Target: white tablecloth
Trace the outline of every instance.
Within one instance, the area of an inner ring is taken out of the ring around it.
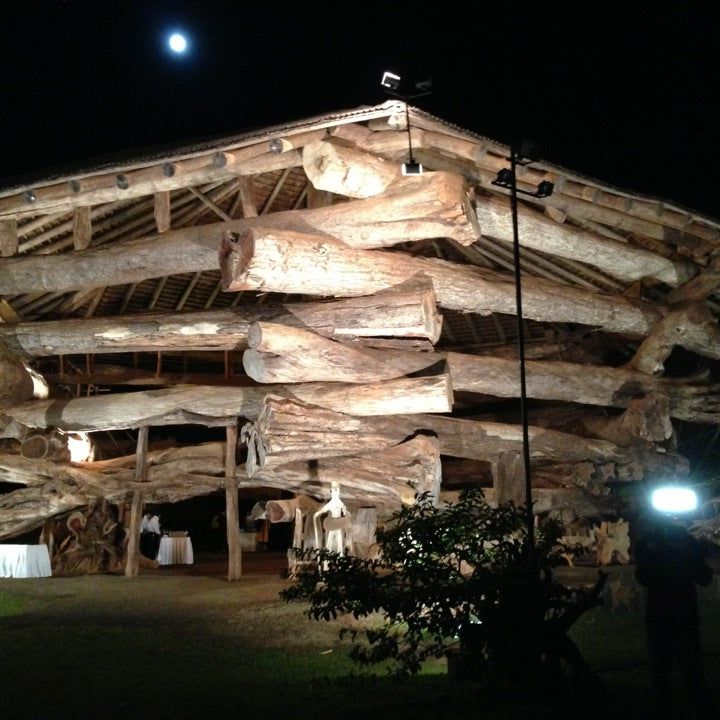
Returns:
[[[31,577],[48,577],[52,575],[48,549],[46,545],[0,544],[0,577],[26,578]]]
[[[160,565],[187,564],[192,564],[194,561],[193,550],[191,540],[188,536],[175,537],[163,536],[160,541],[160,545],[157,559]]]

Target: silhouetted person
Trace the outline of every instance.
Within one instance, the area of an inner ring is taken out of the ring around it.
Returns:
[[[705,684],[699,629],[699,618],[696,585],[708,585],[712,578],[712,571],[705,560],[703,547],[679,521],[665,517],[658,517],[649,523],[639,535],[636,548],[636,580],[647,589],[645,620],[646,624],[648,656],[655,698],[655,718],[674,718],[670,684],[673,663],[677,662],[682,677],[688,689],[698,718],[716,720],[713,702]]]
[[[146,557],[153,560],[157,558],[159,550],[161,536],[160,519],[158,515],[148,511],[143,517],[141,523],[140,552]]]

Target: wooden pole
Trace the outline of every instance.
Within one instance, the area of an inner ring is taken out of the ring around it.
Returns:
[[[129,533],[125,571],[125,577],[134,577],[138,575],[140,555],[139,543],[143,503],[143,498],[141,490],[134,490],[132,498],[130,522],[128,530]],[[135,479],[137,483],[146,481],[147,464],[148,427],[139,427],[136,451]]]
[[[238,436],[238,428],[236,423],[226,428],[225,475],[226,498],[227,539],[228,549],[228,581],[238,580],[242,575],[242,557],[240,541],[238,491],[238,481],[236,475],[236,452]]]

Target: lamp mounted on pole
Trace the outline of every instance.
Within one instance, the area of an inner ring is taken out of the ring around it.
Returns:
[[[517,166],[530,164],[531,160],[524,158],[513,140],[511,141],[510,168],[505,168],[499,171],[496,180],[492,181],[493,185],[510,190],[511,208],[513,232],[513,251],[518,337],[518,348],[520,379],[520,398],[525,488],[525,504],[526,520],[530,550],[534,549],[534,526],[529,444],[524,339],[519,235],[518,226],[518,193],[540,198],[550,197],[554,188],[553,183],[546,181],[541,182],[534,191],[520,190],[517,186]]]
[[[419,175],[423,173],[423,166],[414,159],[413,152],[409,113],[408,100],[428,95],[432,93],[432,80],[430,79],[414,82],[416,92],[412,94],[402,94],[398,92],[402,81],[401,76],[389,71],[385,71],[381,79],[381,85],[387,94],[400,99],[405,103],[406,128],[408,139],[408,162],[402,164],[402,174],[407,176],[410,175]]]

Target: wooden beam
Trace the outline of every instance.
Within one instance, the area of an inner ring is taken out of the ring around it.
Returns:
[[[247,472],[252,476],[261,468],[271,469],[290,463],[306,462],[312,459],[353,455],[364,455],[393,446],[418,433],[431,433],[439,438],[441,454],[454,457],[495,462],[503,453],[522,453],[522,426],[511,424],[431,415],[361,418],[308,405],[293,398],[268,395],[263,402],[257,419],[243,428],[242,435],[248,446]],[[687,472],[687,461],[678,456],[658,451],[651,447],[621,447],[610,441],[585,437],[540,426],[530,426],[529,431],[531,450],[531,466],[535,468],[550,464],[578,464],[589,463],[594,467],[611,467],[611,474],[619,480],[628,479],[629,474],[642,477],[644,473]]]
[[[229,291],[256,290],[291,293],[300,288],[307,295],[340,296],[366,295],[403,281],[420,272],[432,278],[438,305],[449,309],[486,314],[493,312],[515,314],[515,284],[512,275],[443,261],[416,257],[396,252],[358,250],[331,239],[288,231],[255,228],[239,233],[225,233],[221,253],[221,267],[224,289]],[[547,322],[570,322],[596,326],[608,331],[644,336],[665,313],[649,303],[557,284],[533,278],[526,278],[523,284],[523,305],[526,318]]]
[[[163,233],[170,229],[171,225],[171,214],[170,191],[166,190],[154,193],[154,205],[153,212],[158,233]]]
[[[239,179],[239,198],[242,210],[243,218],[249,218],[258,216],[256,197],[255,179],[251,176],[244,176]]]
[[[18,242],[17,221],[13,218],[0,219],[0,257],[10,257],[18,253]]]
[[[720,287],[720,252],[712,257],[706,269],[702,270],[697,276],[689,280],[684,286],[676,288],[667,295],[667,302],[674,307],[681,307],[688,304],[702,302]]]
[[[653,277],[674,286],[680,285],[688,280],[694,272],[692,264],[674,261],[629,244],[612,241],[593,233],[553,222],[532,208],[520,204],[518,211],[518,224],[520,245],[571,260],[578,259],[616,277],[629,281],[646,277]],[[483,236],[509,243],[513,241],[512,217],[507,199],[488,195],[476,198],[475,207]]]
[[[367,198],[384,192],[390,183],[401,175],[399,163],[381,158],[376,155],[345,146],[325,141],[316,141],[305,146],[303,150],[303,167],[308,178],[315,188],[354,198]]]
[[[125,577],[134,577],[138,575],[140,550],[139,544],[141,529],[141,522],[143,506],[143,498],[141,490],[137,489],[133,492],[132,498],[130,522],[128,528],[128,540],[125,573]],[[149,427],[141,427],[138,432],[136,452],[135,483],[144,483],[147,479],[147,452]]]
[[[158,350],[242,350],[248,347],[247,339],[249,327],[254,321],[270,322],[297,328],[306,328],[324,336],[342,338],[385,336],[404,338],[428,338],[432,343],[438,340],[441,329],[441,319],[435,307],[435,297],[428,277],[418,276],[374,295],[337,300],[300,303],[267,303],[257,307],[242,306],[230,309],[179,314],[147,314],[80,320],[65,320],[30,323],[0,324],[0,341],[16,356],[22,358],[81,353],[154,352]]]
[[[91,431],[141,427],[146,425],[199,424],[209,426],[227,426],[235,416],[253,419],[258,415],[263,398],[268,393],[287,395],[337,411],[360,416],[425,412],[449,412],[452,407],[452,392],[448,375],[396,380],[369,385],[355,385],[314,383],[283,387],[269,385],[255,388],[239,387],[177,386],[172,388],[131,393],[121,393],[66,400],[38,400],[6,409],[4,413],[29,427],[56,427],[66,430]]]
[[[236,475],[236,457],[238,437],[238,428],[236,424],[226,427],[225,460],[226,526],[228,550],[228,581],[239,580],[242,575],[242,558],[240,540],[240,522],[238,496],[238,483]]]
[[[671,312],[654,326],[651,332],[642,343],[630,363],[631,367],[644,373],[656,376],[662,375],[664,371],[664,362],[675,346],[681,346],[707,357],[720,357],[720,332],[715,318],[704,304],[696,304],[685,308]]]
[[[54,255],[41,258],[32,256],[8,259],[0,276],[0,295],[13,295],[38,291],[63,292],[84,287],[125,284],[155,277],[218,269],[218,246],[224,232],[240,233],[250,227],[285,228],[337,235],[346,243],[366,247],[376,247],[431,237],[451,237],[461,242],[472,242],[476,234],[472,224],[473,213],[467,202],[461,179],[446,174],[430,173],[416,178],[406,178],[396,183],[382,196],[336,204],[311,210],[294,210],[275,213],[259,218],[247,218],[222,223],[189,227],[154,236],[86,250],[79,253]]]
[[[73,217],[73,241],[74,249],[77,251],[86,249],[91,243],[93,231],[92,228],[92,223],[89,206],[81,206],[74,209]]]

